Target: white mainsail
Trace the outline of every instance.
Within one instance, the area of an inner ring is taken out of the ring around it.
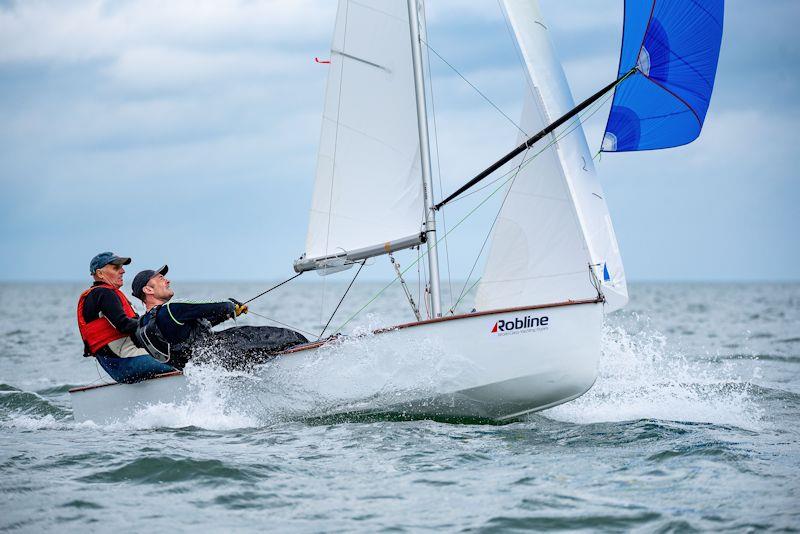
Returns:
[[[378,0],[340,0],[336,19],[316,175],[305,252],[307,258],[324,257],[419,235],[422,229],[424,203],[419,151],[420,147],[407,9],[406,2]]]
[[[476,298],[476,308],[482,310],[594,298],[597,294],[588,267],[592,264],[607,301],[605,311],[609,312],[624,306],[628,299],[624,270],[601,186],[597,178],[582,128],[578,126],[574,131],[556,142],[552,133],[514,161],[516,165],[553,143],[534,159],[522,167],[512,185],[493,231],[491,247]],[[536,133],[575,106],[561,65],[557,58],[536,0],[502,0],[527,68],[531,91],[526,100],[523,115],[522,128],[529,134]]]

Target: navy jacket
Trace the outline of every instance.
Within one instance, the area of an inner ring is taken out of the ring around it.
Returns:
[[[155,317],[156,325],[167,342],[171,344],[178,344],[194,340],[208,333],[210,327],[219,324],[235,316],[233,302],[214,302],[208,303],[176,302],[166,304],[153,308],[141,318],[142,323],[146,324]]]

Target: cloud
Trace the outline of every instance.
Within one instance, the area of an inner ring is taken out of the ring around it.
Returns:
[[[15,264],[0,262],[0,278],[57,278],[82,276],[87,258],[102,249],[128,250],[142,261],[183,263],[182,278],[251,278],[283,275],[302,248],[316,158],[327,67],[313,63],[314,56],[327,57],[337,2],[329,0],[179,0],[161,3],[154,0],[25,0],[0,6],[0,245]],[[797,247],[789,247],[800,199],[793,162],[800,57],[792,25],[800,13],[800,4],[790,0],[729,5],[718,79],[705,129],[697,143],[665,152],[604,156],[599,168],[630,277],[716,277],[721,261],[732,262],[726,277],[799,277]],[[429,40],[443,56],[515,121],[519,116],[525,79],[496,0],[438,0],[428,2]],[[443,63],[431,55],[439,147],[445,190],[450,190],[514,145],[517,131]],[[615,75],[622,17],[621,3],[541,0],[542,8],[577,101],[586,97]],[[497,206],[488,205],[455,234],[451,248],[455,277],[467,273]],[[586,125],[588,144],[596,149],[605,123],[605,109]],[[470,205],[466,200],[446,215],[451,226]],[[225,261],[247,249],[249,265]]]
[[[56,61],[77,62],[118,56],[131,47],[148,46],[158,42],[165,47],[192,48],[207,46],[258,46],[266,44],[299,44],[330,33],[335,6],[332,2],[317,2],[306,0],[247,1],[241,0],[177,0],[166,2],[152,0],[130,1],[76,0],[69,2],[55,2],[44,0],[30,0],[13,4],[11,8],[0,10],[0,61]]]

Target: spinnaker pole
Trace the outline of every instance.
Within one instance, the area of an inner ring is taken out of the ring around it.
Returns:
[[[407,0],[416,97],[417,116],[419,133],[421,162],[425,208],[425,233],[428,252],[429,276],[431,299],[431,305],[433,317],[441,317],[441,305],[438,254],[436,243],[435,209],[433,195],[430,150],[427,119],[426,98],[419,27],[420,21],[418,6],[418,0]],[[419,0],[420,4],[425,0]]]
[[[446,204],[490,175],[521,153],[528,149],[543,138],[574,117],[614,88],[637,71],[636,66],[626,73],[603,88],[579,104],[574,108],[562,116],[539,132],[529,138],[524,142],[466,183],[453,193],[437,204],[433,206],[433,210],[438,210]]]

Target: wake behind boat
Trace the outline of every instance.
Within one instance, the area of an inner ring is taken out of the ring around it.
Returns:
[[[405,291],[417,321],[375,331],[376,342],[411,350],[421,338],[443,349],[443,357],[458,361],[466,369],[457,382],[391,408],[412,414],[503,420],[564,403],[585,393],[597,378],[603,316],[624,306],[628,299],[625,273],[606,202],[581,125],[615,92],[601,150],[615,152],[665,148],[690,142],[699,135],[712,91],[722,31],[722,0],[656,0],[649,4],[627,0],[618,77],[576,107],[536,1],[504,0],[501,4],[524,63],[527,86],[518,146],[439,203],[434,199],[424,69],[427,36],[421,0],[340,0],[334,31],[317,168],[305,252],[293,265],[297,273],[313,271],[326,275],[358,266],[358,274],[369,259],[410,249],[419,250],[418,258],[394,279],[405,287],[404,273],[424,259],[427,264],[424,307]],[[502,197],[483,274],[478,283],[473,313],[457,314],[454,308],[442,311],[438,251],[448,234],[437,231],[436,214],[467,191],[478,193],[476,210],[495,194]],[[120,399],[135,398],[132,387],[157,397],[173,377],[144,383],[74,391],[76,420],[99,413],[116,390]],[[283,351],[265,365],[289,369],[303,365],[336,339],[346,322],[328,338]],[[497,181],[480,191],[473,187],[491,175]],[[340,386],[344,391],[353,386],[343,378]],[[429,317],[422,319],[419,308],[430,310]]]

